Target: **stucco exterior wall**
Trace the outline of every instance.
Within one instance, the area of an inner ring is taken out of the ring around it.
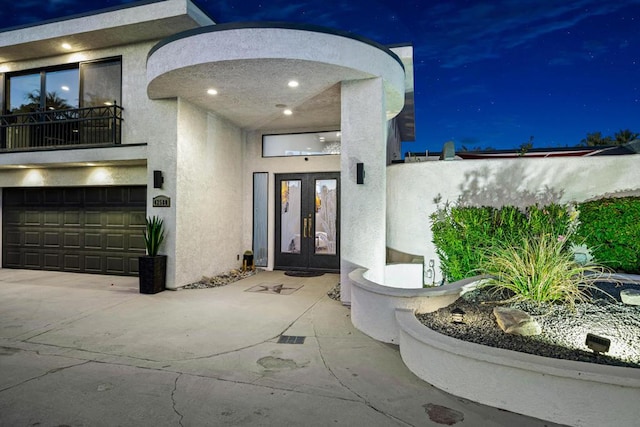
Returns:
[[[243,190],[242,251],[252,249],[253,215],[253,172],[268,172],[268,248],[269,248],[267,269],[273,269],[274,263],[275,233],[275,174],[284,173],[296,173],[329,172],[340,171],[340,155],[332,155],[297,157],[278,157],[262,158],[262,138],[263,132],[255,131],[245,133],[244,141]],[[264,132],[266,134],[280,134],[338,130],[339,126],[322,129],[286,129]]]
[[[604,196],[640,194],[640,155],[606,156],[561,158],[448,161],[397,164],[387,167],[387,246],[396,250],[424,257],[426,263],[433,259],[436,265],[436,283],[442,280],[438,260],[432,240],[429,216],[438,208],[433,199],[440,196],[441,202],[462,200],[465,204],[479,206],[483,205],[494,206],[510,205],[523,206],[539,203],[583,201]]]
[[[387,122],[385,118],[385,99],[381,78],[366,80],[343,82],[341,88],[342,101],[341,106],[343,148],[341,158],[341,170],[342,176],[341,191],[343,198],[341,213],[341,298],[344,304],[350,303],[351,289],[350,273],[357,268],[363,267],[369,270],[372,280],[383,284],[386,255],[384,231],[386,227],[386,198]],[[357,163],[363,163],[365,175],[363,184],[357,184],[356,177]]]
[[[178,134],[176,150],[176,175],[169,180],[175,180],[176,193],[173,205],[175,216],[175,235],[171,237],[175,245],[175,257],[175,271],[173,279],[167,287],[180,287],[199,279],[204,275],[214,275],[239,266],[237,255],[242,254],[242,221],[243,203],[242,190],[243,186],[242,163],[242,133],[240,129],[210,112],[203,111],[185,100],[178,100]]]
[[[125,46],[116,50],[122,57],[122,103],[123,109],[122,144],[145,142],[152,144],[154,139],[165,135],[161,133],[162,125],[158,126],[159,122],[164,121],[162,104],[149,99],[146,90],[146,66],[147,54],[155,42],[149,42],[140,44]]]
[[[0,170],[0,187],[52,187],[75,186],[106,186],[129,185],[146,185],[147,175],[145,166],[102,166],[89,167],[26,169],[14,169]]]

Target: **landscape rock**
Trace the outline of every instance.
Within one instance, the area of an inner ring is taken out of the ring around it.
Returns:
[[[526,312],[518,309],[503,307],[494,307],[493,312],[498,324],[502,330],[506,333],[517,335],[526,336],[540,335],[542,333],[542,329],[539,323]]]
[[[224,286],[237,281],[252,276],[258,272],[255,270],[240,271],[238,270],[232,270],[227,273],[222,273],[216,276],[210,277],[203,276],[200,281],[186,285],[181,289],[203,289]]]
[[[620,292],[621,301],[625,304],[640,306],[640,290],[632,289],[625,289]]]

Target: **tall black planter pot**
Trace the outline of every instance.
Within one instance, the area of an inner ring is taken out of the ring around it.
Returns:
[[[158,255],[156,256],[143,256],[139,257],[139,291],[143,294],[154,294],[165,290],[166,278],[166,273],[167,255]]]

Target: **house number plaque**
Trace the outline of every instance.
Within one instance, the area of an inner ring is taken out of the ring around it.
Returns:
[[[169,197],[160,195],[153,198],[153,207],[170,207],[170,201],[171,199]]]

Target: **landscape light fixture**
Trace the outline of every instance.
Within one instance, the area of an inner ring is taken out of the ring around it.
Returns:
[[[596,354],[605,353],[610,349],[611,340],[607,338],[596,335],[591,333],[587,333],[585,344],[588,347]]]
[[[464,317],[465,313],[461,308],[457,307],[452,310],[451,311],[451,319],[452,323],[459,324],[465,323],[464,322]]]

